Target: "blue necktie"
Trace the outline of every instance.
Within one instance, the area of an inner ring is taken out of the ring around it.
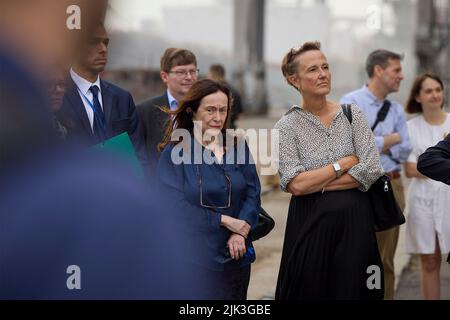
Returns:
[[[92,92],[93,96],[94,116],[93,129],[95,137],[100,141],[98,142],[102,142],[106,139],[105,124],[105,118],[98,97],[99,88],[95,85],[88,89]]]
[[[178,106],[178,101],[174,100],[173,99],[170,105],[171,112],[172,111],[173,111],[177,110]]]

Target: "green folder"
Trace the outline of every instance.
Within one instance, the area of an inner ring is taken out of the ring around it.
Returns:
[[[140,177],[144,178],[144,173],[140,162],[136,155],[134,147],[127,132],[123,133],[94,146],[93,149],[94,150],[109,154],[112,157],[120,161],[130,168]]]

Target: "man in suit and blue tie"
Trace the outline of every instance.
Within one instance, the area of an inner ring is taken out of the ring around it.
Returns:
[[[105,27],[100,23],[93,33],[86,36],[80,51],[70,71],[70,75],[67,80],[67,89],[58,118],[67,130],[67,139],[83,146],[89,146],[94,145],[125,132],[129,134],[137,155],[146,172],[148,168],[148,159],[142,137],[143,133],[133,99],[130,93],[121,88],[101,79],[99,75],[104,71],[108,58],[108,49],[109,39]]]
[[[155,169],[159,158],[159,153],[157,150],[157,146],[163,139],[167,122],[169,119],[168,115],[161,110],[166,107],[172,110],[176,110],[179,103],[197,79],[199,70],[198,71],[196,56],[189,50],[177,48],[168,48],[161,57],[160,66],[160,76],[167,88],[166,92],[159,96],[148,99],[137,105],[137,109],[144,129],[144,136],[147,153],[150,159],[152,168]]]

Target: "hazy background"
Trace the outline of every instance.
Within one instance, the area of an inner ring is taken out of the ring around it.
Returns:
[[[284,54],[292,47],[309,40],[320,40],[331,65],[333,76],[333,89],[330,98],[337,100],[345,93],[362,86],[366,79],[364,68],[365,58],[370,51],[382,48],[404,53],[405,57],[403,64],[405,76],[400,92],[393,97],[404,103],[416,72],[415,41],[416,19],[416,0],[330,0],[326,1],[284,0],[266,0],[265,32],[265,48],[266,76],[269,104],[271,108],[287,108],[291,105],[299,102],[299,95],[285,83],[280,71],[280,63]],[[159,70],[159,59],[165,48],[172,46],[190,48],[197,56],[201,74],[205,74],[210,64],[219,62],[225,64],[230,76],[234,67],[233,33],[234,34],[233,0],[112,0],[108,24],[111,32],[111,45],[109,70]],[[136,100],[141,100],[147,89],[141,88]],[[149,87],[147,96],[153,95],[152,89]]]

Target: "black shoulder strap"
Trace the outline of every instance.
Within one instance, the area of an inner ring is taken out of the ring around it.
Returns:
[[[385,100],[381,108],[378,112],[377,114],[377,118],[374,124],[371,129],[373,132],[380,121],[381,122],[384,121],[389,111],[391,104],[392,103],[388,100]]]
[[[352,124],[352,114],[351,105],[349,104],[343,104],[342,106],[341,104],[342,110],[344,114],[347,118],[350,124]]]

